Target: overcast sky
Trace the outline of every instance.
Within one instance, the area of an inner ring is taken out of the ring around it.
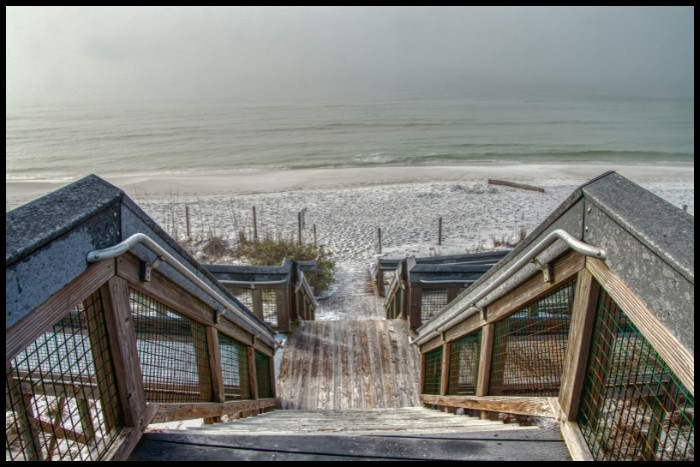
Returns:
[[[694,7],[479,7],[210,7],[6,7],[6,105],[45,103],[53,101],[101,102],[180,98],[325,98],[352,96],[378,96],[464,93],[515,92],[673,96],[694,96]]]

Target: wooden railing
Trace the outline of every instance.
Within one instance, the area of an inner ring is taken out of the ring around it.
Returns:
[[[313,320],[317,306],[314,294],[299,262],[286,259],[281,267],[264,267],[216,265],[205,266],[234,296],[257,316],[272,327],[275,331],[286,333],[295,330],[298,320]],[[250,279],[245,280],[229,278],[239,275]],[[315,266],[309,262],[305,262],[307,267]]]
[[[485,418],[501,413],[558,419],[574,459],[629,460],[686,460],[694,458],[694,357],[604,262],[569,251],[550,263],[548,280],[543,280],[544,273],[538,273],[507,291],[482,309],[463,314],[463,320],[455,319],[431,338],[422,333],[421,402],[427,406],[452,411],[458,408],[479,411]],[[460,386],[460,380],[468,380],[473,384]],[[462,345],[463,340],[470,340],[471,346]]]
[[[92,265],[79,277],[8,331],[6,361],[7,378],[6,407],[9,428],[6,446],[6,458],[13,460],[125,459],[149,423],[201,418],[209,422],[250,415],[275,407],[273,366],[268,361],[265,386],[273,391],[259,398],[260,372],[256,370],[256,357],[272,360],[275,342],[254,335],[234,321],[224,317],[154,270],[150,282],[139,281],[140,260],[130,253],[116,259]],[[238,397],[228,397],[235,386]],[[223,339],[236,345],[221,345]]]
[[[126,460],[150,423],[202,418],[208,423],[253,415],[276,407],[273,356],[277,345],[273,331],[234,298],[123,193],[96,177],[90,177],[7,214],[6,270],[6,460]],[[105,252],[118,254],[91,264]]]

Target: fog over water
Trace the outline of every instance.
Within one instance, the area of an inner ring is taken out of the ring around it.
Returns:
[[[52,102],[120,102],[168,99],[231,99],[259,102],[362,98],[505,94],[591,94],[672,97],[694,96],[694,7],[6,7],[6,108]]]

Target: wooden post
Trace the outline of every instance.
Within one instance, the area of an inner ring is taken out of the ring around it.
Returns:
[[[409,290],[410,290],[410,307],[408,312],[408,316],[409,328],[413,330],[417,329],[422,324],[421,317],[422,288],[415,286],[411,286]]]
[[[438,224],[438,245],[441,246],[442,242],[442,217],[439,217]]]
[[[303,242],[302,235],[302,211],[299,211],[298,214],[298,241],[301,246]]]
[[[130,308],[128,283],[122,278],[114,275],[101,290],[101,291],[113,362],[125,425],[142,431],[150,421],[145,419],[146,412],[146,399],[136,343],[136,335]]]
[[[381,228],[379,228],[377,229],[378,235],[378,240],[379,252],[381,255],[382,251],[382,243]]]
[[[256,400],[258,399],[257,375],[256,368],[255,351],[253,346],[247,348],[247,355],[248,361],[249,377],[251,392],[251,399]]]
[[[290,329],[290,314],[289,307],[287,301],[287,295],[285,289],[275,289],[275,301],[277,321],[277,332],[288,332]]]
[[[186,228],[187,238],[190,239],[191,237],[191,232],[190,215],[189,206],[187,205],[185,206],[186,222]]]
[[[317,235],[316,224],[313,224],[313,228],[314,242],[315,247],[317,247]]]
[[[253,313],[257,316],[262,320],[264,320],[263,307],[262,290],[257,289],[252,290],[253,308]]]
[[[480,354],[480,362],[478,372],[476,391],[476,396],[484,396],[488,395],[490,379],[491,365],[493,351],[494,331],[494,323],[489,323],[484,326],[481,331]],[[490,413],[482,410],[480,418],[485,419],[490,418]]]
[[[441,365],[442,366],[441,373],[440,391],[440,395],[447,395],[449,386],[449,376],[450,354],[450,342],[446,342],[443,346],[442,360]],[[445,411],[447,411],[447,407],[445,407]]]
[[[256,244],[257,243],[259,239],[258,235],[257,220],[257,211],[255,206],[252,207],[253,215],[253,240]]]
[[[218,333],[217,329],[211,325],[206,327],[207,344],[211,376],[212,396],[212,401],[221,403],[225,402],[225,392],[221,364],[221,358],[219,346]],[[208,424],[210,423],[221,422],[221,417],[213,417],[203,420]]]
[[[592,335],[595,322],[595,314],[600,287],[586,268],[578,272],[577,284],[574,301],[566,357],[564,362],[559,401],[564,420],[574,421],[577,417],[581,393],[584,382]]]

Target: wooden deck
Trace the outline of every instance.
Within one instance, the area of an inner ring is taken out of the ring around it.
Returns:
[[[131,459],[145,461],[272,460],[312,461],[339,460],[571,460],[557,427],[526,427],[414,407],[402,409],[306,411],[280,410],[230,423],[202,427],[181,432],[157,433],[146,434],[133,454]]]
[[[408,340],[410,333],[404,320],[369,320],[349,321],[303,321],[287,342],[279,373],[277,389],[281,409],[341,409],[364,408],[391,408],[419,406],[419,355],[415,346],[409,344]]]

